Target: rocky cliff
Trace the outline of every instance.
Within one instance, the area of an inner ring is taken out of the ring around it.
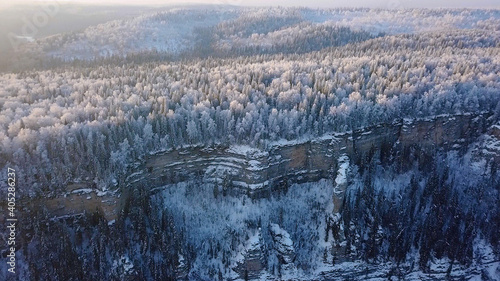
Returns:
[[[483,134],[482,141],[491,144],[498,134],[498,126],[492,126],[491,113],[444,116],[413,120],[397,120],[390,124],[382,124],[344,133],[330,134],[311,140],[280,141],[269,144],[267,149],[259,149],[241,145],[229,146],[199,147],[193,146],[164,152],[151,155],[141,163],[131,169],[124,183],[120,183],[121,188],[111,191],[104,192],[93,189],[91,183],[81,183],[69,185],[66,193],[54,198],[43,198],[31,200],[29,204],[23,204],[28,209],[34,205],[43,205],[55,216],[61,217],[100,210],[109,221],[115,219],[123,206],[121,198],[127,197],[127,190],[134,186],[147,186],[154,191],[156,187],[200,177],[207,181],[214,181],[220,185],[222,192],[233,195],[248,194],[254,198],[267,197],[272,192],[287,188],[291,183],[311,182],[326,178],[335,179],[339,165],[339,160],[344,155],[350,159],[360,159],[372,151],[379,150],[386,146],[396,149],[412,146],[418,146],[423,150],[464,148]],[[340,187],[337,198],[333,198],[338,207],[343,198],[344,191]],[[486,145],[494,153],[496,151],[494,145]],[[479,149],[477,153],[483,155],[486,150]],[[499,156],[491,156],[498,160]]]
[[[351,158],[361,157],[373,150],[379,150],[385,145],[398,147],[417,146],[425,150],[457,148],[470,143],[487,130],[491,123],[488,119],[489,114],[441,116],[433,118],[414,120],[398,120],[390,124],[382,124],[346,133],[326,135],[320,138],[304,141],[287,141],[271,143],[267,149],[257,149],[244,146],[218,147],[190,147],[152,155],[127,178],[126,184],[131,185],[146,182],[152,187],[173,183],[199,176],[217,182],[234,194],[241,192],[248,193],[256,197],[265,196],[273,190],[286,187],[290,183],[316,181],[322,178],[334,178],[340,156],[344,154]]]
[[[316,217],[321,217],[317,223],[323,233],[312,240],[321,242],[324,264],[328,264],[329,269],[323,273],[326,279],[337,278],[336,263],[352,262],[350,251],[354,244],[359,248],[361,236],[348,243],[346,237],[351,237],[356,230],[352,224],[344,224],[342,207],[352,184],[351,173],[363,165],[363,161],[377,150],[381,159],[384,150],[390,150],[389,155],[396,155],[410,148],[431,154],[436,150],[464,151],[471,148],[467,154],[490,163],[500,163],[500,129],[490,114],[466,114],[415,120],[398,120],[390,124],[382,124],[350,132],[326,135],[312,140],[285,141],[271,143],[265,150],[242,146],[189,147],[153,154],[131,168],[129,176],[114,189],[100,192],[87,183],[70,184],[63,195],[50,198],[36,198],[25,204],[19,204],[29,211],[43,205],[51,221],[77,221],[72,219],[79,215],[99,211],[105,219],[102,223],[111,226],[122,223],[120,219],[126,213],[130,213],[126,204],[151,197],[162,198],[163,186],[188,180],[216,182],[214,190],[233,196],[244,194],[249,196],[234,197],[228,196],[225,200],[251,197],[251,202],[264,202],[258,198],[275,198],[274,194],[289,189],[288,194],[293,193],[295,186],[290,187],[292,183],[315,182],[329,177],[329,186],[324,188],[330,191]],[[247,221],[257,231],[242,245],[235,244],[225,256],[234,274],[222,272],[216,274],[229,274],[235,278],[246,279],[260,278],[266,274],[281,274],[288,275],[301,270],[300,252],[304,250],[304,241],[300,239],[295,225],[275,224],[264,225],[262,233],[268,238],[262,239],[261,231],[255,222]],[[179,256],[176,262],[175,273],[178,278],[188,278],[192,261],[189,252],[172,255]],[[276,256],[275,273],[268,273],[269,252]],[[118,259],[116,268],[129,268],[126,254]],[[381,240],[383,232],[373,228],[374,242]],[[148,204],[139,203],[136,209],[147,210]],[[386,269],[373,268],[373,272],[386,272]],[[168,219],[162,217],[163,224],[168,226]],[[295,193],[295,198],[303,195],[302,189],[299,194]],[[181,205],[191,207],[188,201]],[[357,275],[359,270],[351,269]],[[28,217],[31,212],[23,212]]]

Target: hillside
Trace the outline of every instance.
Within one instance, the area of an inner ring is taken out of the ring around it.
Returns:
[[[496,10],[409,9],[403,10],[272,8],[242,8],[223,6],[165,9],[126,20],[116,20],[77,31],[39,39],[25,45],[0,76],[0,169],[16,171],[18,215],[20,219],[17,253],[19,278],[23,280],[244,280],[498,280],[500,272],[500,175],[497,171],[500,160],[500,12]],[[1,235],[0,279],[7,280],[7,236]],[[6,214],[0,213],[0,221],[6,222]],[[7,198],[7,189],[1,189],[0,194]],[[7,183],[7,171],[0,178]],[[2,200],[1,211],[8,209]]]

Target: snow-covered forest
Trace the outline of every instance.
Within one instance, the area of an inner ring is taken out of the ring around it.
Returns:
[[[175,62],[150,62],[142,64],[108,64],[83,67],[62,66],[52,70],[7,73],[0,76],[2,160],[25,170],[23,183],[31,188],[22,190],[35,194],[61,188],[68,180],[96,178],[102,188],[110,184],[115,174],[124,171],[124,167],[151,152],[188,145],[222,143],[226,144],[245,143],[264,148],[267,142],[283,139],[307,138],[400,119],[470,112],[499,111],[500,63],[499,39],[488,32],[473,30],[383,37],[300,55],[292,54],[256,55],[228,59],[212,58]]]
[[[455,151],[430,155],[414,147],[405,152],[382,150],[366,158],[354,159],[345,173],[348,193],[341,213],[334,214],[332,198],[336,185],[331,178],[317,182],[291,185],[267,198],[255,199],[246,195],[235,197],[224,194],[222,185],[204,182],[200,178],[158,188],[150,195],[148,187],[131,190],[118,220],[107,221],[100,212],[89,213],[73,217],[53,217],[41,207],[30,211],[32,219],[23,226],[23,231],[30,234],[21,239],[32,248],[24,247],[21,251],[21,275],[24,279],[43,280],[100,280],[228,280],[260,279],[269,280],[327,280],[343,278],[353,280],[437,280],[471,278],[479,280],[494,280],[498,275],[498,262],[500,215],[498,200],[500,177],[495,168],[474,158],[474,148],[464,154]],[[249,261],[258,264],[258,268],[245,266]]]
[[[206,7],[168,10],[93,26],[81,31],[47,37],[25,45],[0,75],[0,168],[12,167],[18,171],[18,192],[25,198],[56,197],[66,193],[68,185],[82,182],[101,192],[118,192],[125,198],[121,215],[111,224],[98,213],[85,214],[71,222],[65,219],[38,224],[52,218],[42,207],[29,213],[38,218],[23,227],[32,236],[23,238],[21,271],[26,280],[149,280],[185,278],[196,280],[257,279],[242,266],[243,260],[259,260],[261,279],[328,279],[324,272],[334,272],[337,259],[379,264],[386,279],[412,272],[414,281],[433,271],[432,264],[445,259],[449,278],[474,273],[470,266],[486,270],[488,279],[500,276],[500,272],[482,268],[484,262],[498,266],[500,246],[500,180],[494,157],[469,143],[483,144],[472,139],[452,152],[437,147],[431,152],[416,145],[400,151],[393,142],[370,154],[353,156],[345,175],[346,195],[341,212],[332,214],[335,174],[316,183],[286,183],[285,193],[258,200],[249,194],[238,197],[227,196],[217,182],[205,182],[200,178],[165,186],[150,194],[147,184],[128,191],[127,175],[153,154],[188,147],[226,147],[243,144],[264,151],[283,141],[307,140],[395,121],[484,113],[491,125],[500,121],[500,10],[406,10],[263,8]],[[45,241],[48,231],[63,238],[58,243]],[[37,257],[46,256],[49,250],[58,253],[39,263]],[[50,264],[62,259],[64,268],[63,272]],[[487,258],[478,256],[481,251],[490,251]]]

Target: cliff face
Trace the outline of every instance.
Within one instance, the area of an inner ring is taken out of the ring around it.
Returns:
[[[351,190],[353,178],[349,178],[366,158],[375,151],[392,150],[392,155],[396,155],[409,147],[415,147],[430,154],[436,149],[445,150],[459,150],[472,149],[471,156],[498,164],[500,160],[500,130],[498,125],[492,125],[493,119],[487,114],[472,115],[439,116],[432,119],[414,120],[399,120],[391,124],[383,124],[346,133],[329,135],[312,140],[273,143],[265,150],[241,146],[203,148],[192,147],[164,152],[150,156],[134,168],[123,183],[117,183],[122,187],[106,192],[98,191],[89,184],[82,183],[69,185],[66,194],[53,198],[37,198],[29,204],[21,204],[28,209],[43,205],[52,221],[71,219],[79,214],[99,211],[104,217],[102,224],[120,227],[120,214],[127,213],[141,221],[144,215],[136,210],[147,210],[149,205],[139,202],[132,213],[126,203],[156,196],[159,202],[164,202],[160,190],[165,191],[162,186],[191,179],[217,182],[215,191],[235,195],[247,194],[254,199],[272,196],[274,191],[286,190],[291,183],[313,182],[326,178],[331,179],[325,189],[331,191],[313,216],[320,217],[318,236],[312,240],[321,241],[323,262],[335,270],[323,273],[327,279],[339,278],[335,264],[352,261],[351,249],[363,244],[347,237],[357,237],[356,231],[363,227],[344,223],[341,211],[346,197]],[[268,274],[265,259],[271,252],[277,265],[276,272],[289,275],[298,271],[305,245],[293,224],[285,225],[263,224],[263,239],[260,235],[261,231],[256,222],[249,222],[249,228],[259,229],[259,233],[249,237],[246,244],[239,245],[235,242],[224,256],[234,273],[242,279],[256,279]],[[177,258],[175,272],[178,279],[188,278],[193,261],[189,252],[171,254]],[[174,233],[174,220],[166,217],[152,221],[151,225],[162,225],[161,229],[169,225],[173,228],[164,233]],[[380,227],[372,229],[374,242],[384,237]],[[127,256],[119,257],[119,267],[128,268]],[[293,200],[303,195],[303,190],[295,194],[293,186],[286,194],[292,194]],[[348,271],[359,272],[351,268],[340,273],[350,276]],[[387,269],[374,268],[373,272],[383,272]],[[191,207],[190,200],[180,205]],[[229,196],[220,202],[238,198]],[[249,200],[258,204],[267,200]],[[242,254],[235,258],[231,255],[238,252]],[[361,275],[351,275],[362,280]],[[138,232],[139,238],[146,234]],[[78,226],[77,219],[72,222]],[[172,249],[171,245],[164,248]],[[142,226],[137,229],[147,229]]]
[[[234,187],[230,192],[245,192],[257,197],[265,196],[273,190],[285,187],[288,183],[316,181],[322,178],[334,177],[338,166],[338,158],[345,153],[350,158],[362,156],[372,151],[381,149],[383,145],[398,145],[399,147],[416,146],[428,151],[438,148],[448,149],[470,143],[487,130],[489,123],[487,114],[473,115],[439,116],[432,119],[414,120],[402,120],[389,124],[379,125],[346,133],[329,135],[310,141],[298,141],[275,143],[266,151],[240,146],[205,148],[196,147],[166,152],[148,157],[145,163],[127,178],[126,182],[131,185],[145,181],[153,187],[181,181],[201,175],[206,179],[216,181],[223,185]]]
[[[484,142],[488,149],[496,151],[494,146],[487,144],[498,138],[498,127],[492,126],[488,114],[467,115],[439,116],[431,119],[411,120],[399,120],[389,124],[382,124],[346,133],[327,135],[310,141],[300,141],[278,142],[271,144],[266,151],[245,146],[218,147],[189,147],[152,155],[130,172],[122,185],[126,188],[112,192],[100,192],[91,188],[92,184],[79,183],[77,187],[68,186],[66,195],[49,199],[37,199],[35,204],[40,204],[39,200],[44,200],[43,205],[55,216],[72,215],[100,210],[108,220],[114,220],[123,206],[121,198],[127,197],[127,189],[136,185],[147,186],[153,189],[164,185],[201,177],[205,180],[217,182],[225,193],[235,195],[248,194],[255,198],[267,197],[274,191],[287,188],[288,184],[318,181],[323,178],[335,179],[339,166],[339,160],[344,155],[350,159],[356,159],[373,151],[382,149],[384,145],[398,149],[410,146],[418,146],[422,149],[430,151],[437,148],[447,149],[464,147],[474,141],[482,134],[487,133]],[[333,198],[339,208],[345,191],[340,187],[337,198]],[[479,148],[477,153],[483,156],[486,152]],[[497,154],[495,160],[500,159]]]

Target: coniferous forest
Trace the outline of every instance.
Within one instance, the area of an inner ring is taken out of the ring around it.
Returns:
[[[29,40],[15,38],[16,53],[0,56],[0,161],[3,198],[8,198],[9,171],[16,170],[16,274],[9,273],[8,230],[1,228],[0,280],[500,280],[500,115],[500,10],[491,9],[365,9],[251,8],[209,5],[154,9],[131,18],[114,20],[77,30]],[[7,226],[9,206],[4,199],[0,204],[0,219]]]

